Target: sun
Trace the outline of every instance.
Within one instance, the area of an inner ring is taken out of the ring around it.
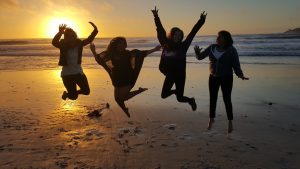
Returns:
[[[81,35],[81,31],[80,31],[79,27],[74,20],[73,20],[66,18],[50,18],[48,22],[46,28],[46,36],[50,38],[54,37],[58,31],[59,25],[62,24],[66,24],[68,28],[69,27],[71,28],[78,34],[76,35]]]

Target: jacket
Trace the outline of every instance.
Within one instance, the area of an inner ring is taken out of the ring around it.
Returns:
[[[159,68],[162,73],[166,75],[171,73],[172,74],[185,74],[186,68],[186,54],[190,45],[191,45],[193,39],[199,30],[203,25],[205,21],[200,19],[198,21],[194,26],[184,41],[174,45],[167,37],[165,29],[163,27],[159,17],[155,15],[155,19],[154,17],[157,33],[157,37],[160,43],[163,48],[163,50],[160,62]],[[174,53],[172,57],[167,57],[168,53]],[[175,49],[169,49],[170,46]]]
[[[217,47],[217,44],[213,44],[205,49],[204,51],[200,53],[196,53],[197,59],[200,60],[201,60],[207,57],[208,55],[209,59],[209,64],[210,74],[217,77],[222,76],[232,75],[234,69],[235,74],[239,77],[243,77],[243,73],[240,66],[239,57],[237,51],[235,47],[231,46],[227,49],[226,50],[219,59],[216,59],[213,54],[212,52],[215,47]]]
[[[63,33],[59,32],[55,35],[55,36],[52,41],[52,45],[60,49],[60,55],[58,64],[59,66],[63,66],[67,65],[67,53],[70,48],[71,48],[70,45],[67,44],[64,39],[60,39]],[[78,48],[78,64],[81,64],[82,60],[82,55],[83,47],[92,42],[97,34],[98,32],[98,30],[96,29],[94,29],[90,36],[86,39],[82,40],[78,39],[76,39],[75,46],[79,47]]]

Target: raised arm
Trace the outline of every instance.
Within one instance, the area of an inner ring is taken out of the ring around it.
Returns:
[[[155,5],[155,9],[151,10],[153,14],[156,27],[157,33],[157,37],[159,41],[162,46],[166,44],[167,40],[166,32],[165,29],[164,29],[162,24],[158,15],[158,8],[157,10]]]
[[[203,49],[198,47],[200,46],[195,46],[194,48],[196,56],[196,57],[198,60],[202,60],[208,56],[209,54],[210,47],[207,47],[202,53],[201,50]]]
[[[59,31],[55,36],[52,41],[52,45],[56,47],[56,48],[60,48],[61,47],[60,43],[60,39],[62,35],[63,35],[67,25],[66,24],[63,24],[59,25]]]
[[[106,62],[109,62],[109,59],[104,57],[105,56],[104,52],[103,52],[99,54],[96,53],[96,48],[94,44],[95,43],[90,43],[90,48],[97,63],[103,67],[109,74],[111,76],[112,67],[109,67]]]
[[[99,56],[98,55],[96,52],[96,48],[94,43],[90,43],[90,49],[92,53],[95,58]]]
[[[148,55],[154,52],[162,50],[161,49],[161,45],[156,46],[155,48],[148,50],[147,49],[146,55]]]
[[[96,53],[96,48],[94,44],[95,43],[90,43],[90,49],[93,54],[94,57],[98,64],[104,66],[102,65],[106,63],[105,62],[109,60],[109,59],[102,56],[103,57],[99,56],[101,55]]]
[[[202,12],[200,18],[194,26],[191,31],[188,35],[184,42],[184,46],[186,49],[187,51],[189,47],[192,42],[193,39],[197,33],[203,25],[204,24],[206,19],[207,13],[204,12],[206,11]]]
[[[82,42],[84,47],[85,46],[89,44],[93,41],[96,36],[98,32],[98,30],[96,26],[93,22],[89,22],[93,27],[94,29],[90,36],[86,39],[85,38]]]
[[[249,78],[245,77],[242,70],[241,70],[239,58],[237,51],[234,47],[232,47],[233,57],[233,68],[236,75],[243,80],[249,80]]]
[[[134,56],[141,57],[145,57],[150,54],[154,52],[159,51],[161,50],[161,46],[159,45],[153,48],[154,49],[146,50],[141,50],[135,49],[131,51],[134,55]]]

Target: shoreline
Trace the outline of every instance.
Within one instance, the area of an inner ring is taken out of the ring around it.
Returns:
[[[0,76],[0,120],[0,168],[109,168],[186,168],[190,169],[199,168],[243,169],[264,168],[286,168],[295,169],[299,166],[300,148],[299,144],[300,138],[299,90],[294,90],[299,88],[300,67],[282,65],[278,66],[252,65],[242,65],[244,72],[250,77],[250,81],[243,81],[234,77],[234,84],[232,96],[234,112],[234,130],[232,134],[227,135],[227,118],[220,90],[217,106],[217,113],[215,127],[210,131],[206,130],[208,120],[209,96],[207,83],[208,79],[208,65],[189,64],[187,71],[187,77],[185,94],[196,98],[198,108],[196,112],[192,111],[189,105],[177,103],[175,96],[166,99],[161,99],[160,94],[163,78],[156,66],[156,61],[146,61],[151,67],[144,67],[137,82],[135,88],[142,86],[150,89],[127,102],[132,118],[128,119],[114,101],[113,96],[113,90],[109,77],[103,69],[85,69],[91,88],[91,94],[87,96],[80,96],[77,101],[61,101],[61,94],[64,89],[59,75],[61,70],[25,71],[1,71]],[[107,102],[111,105],[109,109],[103,109],[101,117],[92,119],[87,116],[88,112],[104,108]]]

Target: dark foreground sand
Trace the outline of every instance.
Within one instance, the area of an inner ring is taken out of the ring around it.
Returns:
[[[59,75],[60,70],[0,71],[0,168],[77,168],[160,169],[283,169],[300,169],[300,106],[299,73],[300,67],[296,65],[243,65],[245,73],[250,76],[251,80],[246,82],[235,78],[233,94],[234,116],[234,133],[227,135],[227,120],[221,93],[218,102],[216,124],[212,131],[206,131],[209,101],[207,84],[208,72],[206,64],[189,64],[186,95],[195,97],[198,104],[198,110],[194,113],[188,105],[177,103],[174,95],[166,100],[160,99],[160,93],[163,77],[155,67],[143,69],[141,76],[136,87],[142,86],[150,88],[146,92],[134,98],[127,103],[132,116],[129,120],[113,101],[113,91],[109,78],[102,69],[86,69],[92,92],[90,96],[82,96],[76,101],[64,101],[60,99],[63,88]],[[89,111],[98,110],[102,113],[100,118],[91,118],[87,116]],[[106,108],[108,102],[110,107]]]

